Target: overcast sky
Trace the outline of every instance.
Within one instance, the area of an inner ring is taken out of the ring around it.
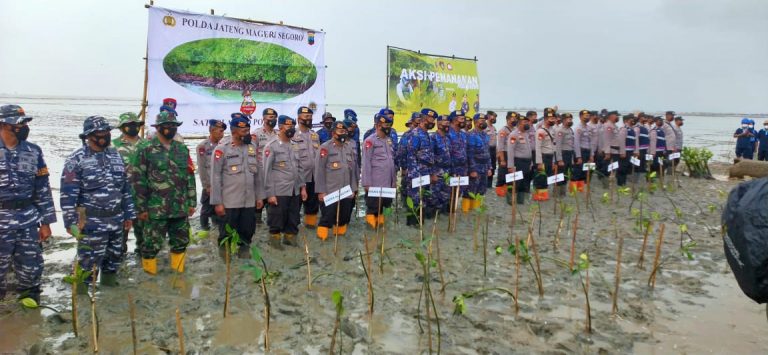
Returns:
[[[325,52],[327,65],[327,96],[329,104],[384,105],[385,97],[386,45],[390,45],[433,53],[477,58],[483,107],[541,107],[557,104],[566,109],[596,108],[761,113],[768,112],[768,0],[663,0],[619,1],[612,0],[444,1],[336,1],[258,0],[236,1],[158,0],[156,6],[207,13],[212,6],[217,14],[297,25],[327,31]],[[0,0],[0,94],[85,96],[141,98],[148,17],[142,1],[68,0]]]

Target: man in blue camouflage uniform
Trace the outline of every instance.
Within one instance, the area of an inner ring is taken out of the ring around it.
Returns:
[[[445,176],[450,175],[451,169],[450,143],[448,133],[450,128],[449,124],[448,117],[444,115],[440,115],[437,120],[437,128],[436,132],[430,133],[430,137],[434,159],[434,163],[431,175],[437,176],[437,179],[431,188],[431,194],[427,200],[429,207],[443,213],[448,213],[451,189],[450,185]]]
[[[473,116],[474,128],[469,132],[467,142],[467,156],[469,176],[469,181],[468,192],[478,195],[485,195],[487,187],[487,180],[492,174],[489,144],[490,137],[486,134],[487,124],[485,114],[478,113]],[[481,206],[481,199],[471,199],[471,209],[475,209]]]
[[[40,147],[25,140],[29,131],[27,124],[33,118],[25,115],[24,109],[16,105],[2,105],[0,109],[0,301],[4,298],[6,291],[5,276],[13,262],[17,283],[17,291],[21,297],[29,297],[39,302],[41,290],[41,278],[43,271],[42,243],[51,236],[50,224],[57,222],[49,182],[49,173]]]
[[[117,286],[116,274],[122,259],[124,230],[130,230],[135,213],[131,186],[128,182],[124,163],[118,151],[109,147],[111,140],[110,132],[112,128],[102,116],[92,116],[85,119],[80,137],[84,144],[67,158],[62,172],[60,201],[66,230],[72,235],[75,228],[77,233],[82,236],[78,241],[77,253],[80,266],[85,270],[97,269],[101,271],[101,284],[107,286]],[[94,281],[98,274],[92,274]],[[81,291],[88,290],[82,286]]]
[[[414,129],[412,134],[409,138],[406,154],[407,171],[406,182],[408,189],[408,197],[412,198],[414,211],[417,215],[421,201],[420,190],[422,191],[424,196],[429,196],[430,185],[424,186],[421,189],[412,187],[412,183],[413,179],[426,175],[431,175],[431,183],[436,182],[437,177],[432,175],[434,162],[432,147],[428,131],[435,127],[435,121],[438,116],[434,110],[426,108],[421,110],[421,117],[420,124]],[[407,220],[407,225],[418,227],[420,220],[416,214],[410,213]],[[428,206],[424,206],[422,211],[424,217],[431,216],[433,213]]]
[[[449,119],[451,123],[451,128],[449,132],[449,138],[451,150],[451,162],[452,160],[451,176],[459,177],[468,175],[467,146],[468,140],[468,136],[464,129],[466,128],[465,113],[462,111],[454,111],[449,114]],[[461,199],[461,207],[463,212],[468,212],[471,205],[471,201],[467,192],[467,186],[459,187]]]
[[[332,138],[333,133],[332,130],[332,126],[336,119],[330,112],[325,112],[322,117],[322,123],[323,127],[316,132],[319,138],[320,144],[324,143]]]
[[[412,134],[414,129],[419,123],[421,114],[418,112],[413,112],[410,119],[406,123],[407,130],[403,134],[400,140],[400,144],[398,144],[395,150],[395,162],[396,166],[400,172],[400,193],[402,206],[406,206],[407,189],[408,185],[406,180],[407,170],[407,152],[408,142]]]

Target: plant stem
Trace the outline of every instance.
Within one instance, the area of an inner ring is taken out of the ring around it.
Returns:
[[[306,237],[306,230],[303,234],[303,238],[305,249],[305,255],[307,267],[307,290],[311,292],[311,286],[312,282],[310,261],[310,255],[308,241]]]
[[[585,302],[586,320],[585,329],[586,333],[590,334],[592,330],[591,325],[591,308],[589,300],[589,268],[586,271],[586,283],[580,271],[579,274],[580,280],[585,296]]]
[[[476,213],[474,221],[473,234],[473,252],[476,253],[478,249],[478,240],[477,236],[479,225],[479,215],[477,214]]]
[[[665,226],[663,223],[660,226],[660,230],[658,240],[657,238],[656,252],[652,271],[648,281],[648,285],[653,289],[655,288],[656,275],[659,265],[659,261],[661,253],[661,248],[663,243],[663,239]]]
[[[73,266],[73,272],[72,295],[72,315],[73,323],[72,321],[74,335],[78,338],[78,329],[77,306],[77,289],[79,281],[77,273],[78,266],[79,264],[77,255],[76,254],[75,259]]]
[[[542,275],[541,276],[540,261],[537,245],[533,236],[532,230],[529,227],[529,238],[531,242],[531,250],[533,251],[534,257],[536,264],[536,270],[533,272],[535,273],[540,297],[544,296],[543,284],[541,279]]]
[[[485,217],[485,227],[483,233],[483,276],[487,278],[487,258],[488,236],[488,227],[489,219],[487,214]]]
[[[265,281],[268,271],[267,266],[262,256],[261,261],[263,268],[263,273],[261,281],[262,290],[265,302],[265,339],[265,351],[269,351],[269,339],[270,321],[271,305],[270,300]]]
[[[572,239],[570,257],[569,266],[569,270],[574,270],[575,254],[575,247],[576,239],[578,224],[578,220],[579,214],[577,213],[574,220],[573,224]]]
[[[95,297],[97,273],[98,269],[95,262],[92,269],[91,297],[90,295],[91,311],[92,334],[93,348],[93,352],[98,354],[98,323],[96,311],[96,301]]]
[[[651,223],[652,223],[649,219],[647,226],[645,226],[645,228],[643,240],[637,267],[642,269],[643,268],[644,256],[647,244],[648,236],[649,232],[651,228]]]
[[[618,241],[616,261],[615,282],[612,304],[612,315],[616,315],[618,311],[618,298],[619,288],[621,277],[621,266],[623,243],[623,235],[620,235]],[[615,229],[617,235],[618,234],[617,229]]]
[[[132,340],[133,354],[136,355],[137,353],[137,336],[136,331],[135,310],[135,306],[132,295],[129,292],[128,296],[129,308],[130,321],[131,325]]]
[[[519,288],[520,268],[520,252],[515,252],[515,274],[514,295],[515,315],[517,316],[519,312],[518,295]],[[516,234],[514,238],[515,242],[515,249],[519,248],[519,238]]]
[[[225,298],[223,308],[223,317],[225,318],[227,317],[229,300],[230,296],[230,285],[231,263],[231,258],[230,254],[231,250],[230,241],[228,238],[225,243],[226,247],[225,254],[226,269],[225,284]]]
[[[183,329],[181,321],[181,315],[179,307],[177,307],[175,312],[176,316],[176,321],[177,331],[179,339],[180,354],[186,354],[184,344],[184,336]]]
[[[427,266],[428,260],[422,265],[424,276],[424,284],[425,308],[426,319],[427,325],[428,341],[429,353],[432,354],[432,341],[430,309],[429,305],[430,305],[429,280],[428,268]]]

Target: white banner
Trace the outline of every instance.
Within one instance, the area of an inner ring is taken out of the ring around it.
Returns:
[[[268,107],[295,118],[299,106],[308,106],[315,111],[314,122],[319,123],[326,104],[325,95],[324,32],[277,25],[265,25],[232,18],[171,10],[152,6],[149,11],[148,42],[148,93],[147,124],[153,124],[164,98],[174,98],[177,102],[176,110],[183,124],[178,131],[182,133],[207,133],[207,120],[214,118],[229,122],[231,113],[240,112],[252,115],[252,130],[262,125],[262,111]]]

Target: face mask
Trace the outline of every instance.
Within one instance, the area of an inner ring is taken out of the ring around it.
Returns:
[[[300,122],[303,126],[307,128],[311,128],[312,126],[312,121],[310,120],[300,120]]]
[[[754,126],[750,124],[750,125],[748,126],[751,130]]]
[[[24,125],[20,127],[14,127],[13,132],[18,141],[25,141],[28,137],[30,130],[29,126],[25,125]]]
[[[139,133],[139,127],[135,125],[127,125],[122,128],[123,133],[128,136],[131,137],[136,137]]]
[[[530,125],[528,124],[524,124],[523,127],[524,130],[526,131],[530,129]]]
[[[466,127],[466,122],[460,122],[458,125],[458,127],[462,129]]]
[[[275,120],[266,120],[266,125],[272,128],[274,128],[276,125],[277,121]]]
[[[332,125],[332,122],[324,122],[323,125],[326,129],[331,129]]]
[[[495,124],[496,123],[496,119],[491,119],[490,122],[491,124]]]
[[[177,132],[177,127],[173,126],[164,126],[166,127],[161,127],[158,133],[168,140],[173,139],[175,136]]]
[[[242,143],[245,144],[250,144],[252,140],[252,138],[250,134],[247,134],[241,138]]]
[[[387,128],[389,127],[385,128],[382,128],[382,133],[383,133],[388,136],[391,132],[391,128]]]
[[[336,138],[337,141],[341,143],[345,143],[347,139],[347,136],[345,135],[337,135]]]
[[[432,123],[428,122],[426,124],[426,130],[430,130],[434,128],[435,124],[436,123]]]
[[[742,128],[748,128],[748,124],[742,124],[742,126],[741,124]]]
[[[478,127],[480,130],[484,130],[487,129],[488,126],[487,123],[480,123],[478,126]]]
[[[285,132],[284,132],[287,138],[292,138],[295,134],[296,131],[294,127],[292,127],[287,129],[286,128]]]
[[[768,125],[764,125],[764,127],[767,131],[768,129]]]
[[[467,123],[465,127],[466,127],[467,130],[471,130],[473,126],[472,127],[472,123]]]
[[[555,122],[549,121],[548,122],[547,120],[546,125],[550,127],[554,126]]]
[[[571,127],[573,126],[573,122],[569,122],[564,125],[567,127]]]
[[[103,149],[109,146],[111,142],[110,143],[111,139],[110,133],[105,135],[92,135],[90,140],[98,147],[102,149]]]
[[[439,128],[442,132],[447,133],[449,130],[449,126],[439,126]]]

